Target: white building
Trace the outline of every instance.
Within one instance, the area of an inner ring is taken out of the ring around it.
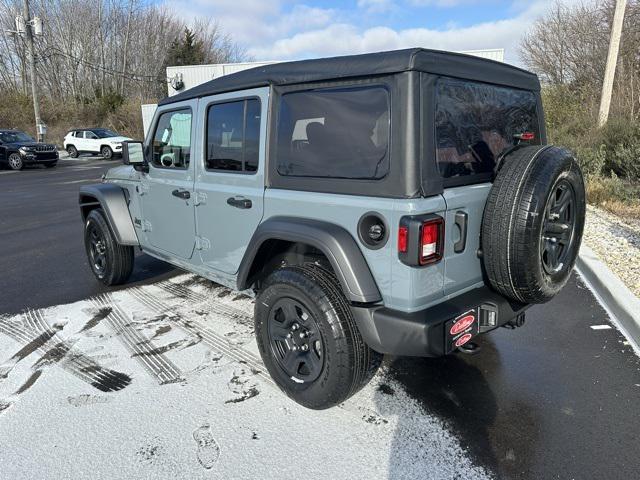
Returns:
[[[213,79],[226,75],[244,70],[269,64],[278,63],[274,61],[268,61],[266,62],[253,62],[184,66],[173,66],[167,67],[166,71],[168,82],[168,96],[172,96]],[[467,54],[502,62],[504,61],[504,49],[487,49],[485,50],[471,50],[459,52]],[[143,104],[141,107],[143,120],[144,134],[146,135],[154,115],[157,104]]]

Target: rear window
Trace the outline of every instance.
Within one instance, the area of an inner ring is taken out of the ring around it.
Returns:
[[[436,89],[436,157],[441,174],[446,178],[479,175],[489,176],[493,171],[496,161],[500,154],[515,144],[515,136],[526,132],[535,134],[529,144],[540,144],[540,136],[536,97],[533,92],[522,90],[479,83],[444,78],[437,81]]]
[[[279,174],[289,176],[361,179],[379,179],[385,176],[389,169],[389,94],[385,88],[376,86],[342,89],[322,89],[284,94],[281,99],[278,119],[277,166]]]

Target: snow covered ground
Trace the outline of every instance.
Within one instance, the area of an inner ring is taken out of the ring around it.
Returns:
[[[312,411],[296,405],[273,385],[262,365],[253,336],[252,300],[189,274],[152,285],[133,288],[71,304],[0,319],[0,477],[8,479],[127,478],[169,478],[352,479],[367,478],[482,479],[490,475],[475,465],[438,418],[428,414],[382,371],[364,390],[341,406],[325,411]]]

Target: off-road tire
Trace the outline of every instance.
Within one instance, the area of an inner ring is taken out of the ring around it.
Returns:
[[[78,158],[79,154],[79,153],[75,146],[71,145],[68,145],[66,149],[67,152],[69,157],[72,158]]]
[[[24,167],[24,162],[21,157],[19,153],[14,152],[9,155],[7,159],[7,163],[10,169],[15,170],[22,170]]]
[[[112,158],[113,156],[113,152],[111,148],[107,146],[103,146],[100,150],[100,154],[103,158],[108,160]]]
[[[278,269],[269,275],[256,298],[255,307],[255,328],[258,346],[263,360],[271,376],[279,387],[296,402],[310,409],[325,409],[339,404],[357,392],[369,382],[381,364],[382,355],[374,351],[365,343],[358,330],[349,305],[333,273],[318,265],[309,263],[302,266],[290,266]],[[274,306],[282,299],[292,299],[305,307],[317,325],[322,341],[322,367],[318,377],[312,381],[301,383],[292,379],[279,363],[274,353],[269,328],[270,317]]]
[[[110,286],[124,283],[132,273],[134,264],[134,250],[132,246],[125,246],[118,244],[109,226],[104,213],[100,207],[91,211],[88,215],[85,224],[85,231],[84,235],[85,249],[90,267],[96,278],[106,285]],[[96,262],[95,253],[92,253],[92,234],[95,232],[100,238],[103,243],[104,259],[104,267],[99,269]]]
[[[523,303],[544,303],[554,297],[567,283],[576,260],[583,232],[586,206],[583,176],[573,154],[565,149],[552,146],[526,146],[518,149],[507,155],[501,165],[485,206],[481,235],[481,247],[484,267],[487,279],[494,289],[508,298]],[[572,206],[562,211],[570,212],[573,220],[562,223],[562,235],[562,241],[568,244],[555,270],[547,268],[549,241],[556,243],[559,239],[548,233],[550,228],[559,228],[554,214],[550,213],[558,194],[563,195],[564,190],[574,194]],[[569,224],[570,230],[564,227]]]

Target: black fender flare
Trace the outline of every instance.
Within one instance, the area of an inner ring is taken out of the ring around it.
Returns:
[[[80,208],[83,221],[85,221],[89,211],[98,206],[103,209],[110,227],[117,241],[121,245],[139,245],[139,241],[129,212],[127,194],[124,188],[115,184],[104,183],[80,186],[79,199]]]
[[[249,273],[262,244],[269,240],[282,240],[297,243],[307,244],[321,251],[329,261],[341,285],[343,292],[349,301],[361,303],[374,303],[382,300],[379,290],[362,252],[351,234],[341,226],[324,221],[294,217],[279,216],[270,218],[260,224],[254,233],[246,250],[238,271],[237,284],[239,290],[244,290],[250,287]]]

